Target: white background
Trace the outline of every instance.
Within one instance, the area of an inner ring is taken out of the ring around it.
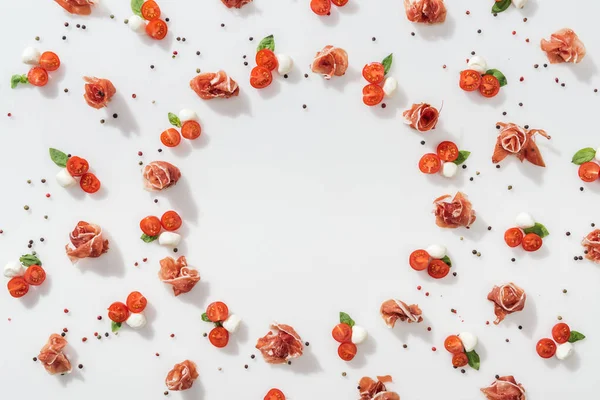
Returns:
[[[570,156],[579,148],[600,145],[596,127],[598,70],[597,5],[588,1],[532,0],[525,10],[512,8],[495,18],[488,12],[494,1],[448,1],[448,19],[442,26],[416,26],[406,20],[401,0],[354,0],[325,19],[311,13],[307,0],[259,0],[239,11],[226,9],[218,0],[159,1],[164,15],[170,18],[168,38],[159,43],[131,32],[122,20],[132,15],[127,1],[106,0],[88,17],[69,16],[54,1],[2,1],[0,111],[2,194],[0,249],[1,263],[19,259],[31,238],[49,276],[46,282],[19,300],[0,290],[0,341],[4,343],[0,374],[4,398],[164,399],[164,378],[174,364],[188,358],[198,363],[200,377],[188,393],[171,393],[172,398],[261,399],[273,385],[282,389],[290,399],[357,399],[356,382],[364,375],[392,374],[395,383],[388,386],[404,399],[483,399],[478,389],[492,382],[495,374],[516,376],[533,399],[591,398],[598,390],[598,267],[588,261],[572,261],[583,251],[579,243],[597,217],[599,185],[580,182]],[[182,215],[184,242],[177,252],[198,268],[203,280],[189,293],[174,298],[171,288],[158,280],[159,260],[172,251],[140,240],[139,219],[174,208]],[[499,170],[490,162],[499,120],[546,130],[553,140],[537,140],[548,167],[543,169],[508,158]],[[290,366],[268,366],[253,346],[273,320],[293,325],[310,347]],[[276,76],[273,86],[258,92],[247,83],[257,41],[274,33],[278,52],[290,54],[297,63],[288,80]],[[104,186],[95,196],[60,188],[53,177],[59,170],[48,157],[49,146],[86,158]],[[458,89],[456,78],[473,50],[506,75],[510,83],[492,101]],[[395,58],[390,74],[400,81],[399,94],[382,109],[363,106],[361,66],[393,52]],[[123,301],[132,289],[147,295],[149,325],[139,332],[124,327],[118,336],[96,340],[92,333],[110,331],[105,309],[114,301]],[[63,62],[46,87],[9,89],[9,76],[29,70],[19,59],[26,45],[57,52]],[[434,197],[463,190],[471,200],[479,218],[471,230],[442,230],[435,225],[431,210]],[[80,219],[102,225],[111,250],[100,258],[71,265],[64,252],[69,233]],[[421,156],[448,138],[473,154],[454,180],[422,175],[415,166]],[[580,65],[541,66],[547,59],[539,47],[540,39],[563,27],[573,27],[587,46],[588,54]],[[224,351],[212,347],[202,335],[211,328],[199,318],[210,301],[223,300],[245,323]],[[534,353],[536,340],[549,335],[558,315],[588,338],[576,345],[577,355],[568,361],[543,360]],[[534,254],[508,248],[501,239],[519,211],[528,211],[551,230],[542,250]],[[204,130],[200,140],[158,153],[160,132],[169,127],[167,113],[185,107],[197,110]],[[458,276],[435,281],[407,266],[409,252],[438,242],[447,245]],[[226,70],[241,86],[239,98],[204,102],[188,87],[197,67],[205,71]],[[372,334],[353,362],[341,362],[330,334],[342,309]],[[466,330],[480,336],[481,370],[462,374],[451,367],[451,355],[442,349],[445,336]],[[33,360],[49,335],[69,327],[67,353],[76,369],[70,376],[50,376]],[[493,305],[485,299],[493,285],[513,281],[527,289],[527,308],[494,327]],[[172,190],[152,195],[142,189],[139,161],[167,160],[181,168],[183,178]],[[312,55],[328,43],[347,49],[351,65],[345,77],[325,81],[308,70]],[[426,321],[387,330],[378,314],[380,302],[393,297],[421,305]],[[421,101],[444,107],[437,130],[418,135],[401,122],[401,110]],[[118,92],[106,110],[94,110],[83,101],[84,74],[111,79]]]

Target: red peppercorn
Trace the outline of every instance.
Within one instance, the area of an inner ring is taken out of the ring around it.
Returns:
[[[157,356],[157,357],[161,355],[157,352],[156,354],[155,352],[155,356]]]
[[[417,286],[417,290],[421,290],[423,288],[420,286],[421,285]]]
[[[143,262],[147,262],[147,258],[143,258]]]
[[[97,318],[97,320],[102,320],[102,316],[98,315]]]
[[[84,336],[82,339],[82,342],[86,342],[87,340],[86,336],[85,338]]]
[[[9,117],[13,116],[12,115],[10,112],[6,115]]]
[[[486,321],[486,325],[489,325],[491,323],[488,321]]]
[[[523,82],[524,81],[524,77],[520,77],[520,81]]]
[[[179,53],[177,51],[173,51],[173,55],[177,55]]]
[[[516,35],[516,31],[512,31],[512,35]]]
[[[429,292],[426,292],[425,295],[428,296],[429,296]]]
[[[427,327],[427,330],[430,331],[433,329],[431,327]]]
[[[132,94],[132,98],[134,98],[134,99],[138,96],[135,94],[136,93]]]
[[[138,262],[135,262],[134,265],[135,266],[137,267],[139,265]]]
[[[470,11],[468,9],[466,12],[466,15],[470,15]]]
[[[51,194],[50,193],[46,193],[45,197],[46,196],[48,198],[52,197],[51,196]]]
[[[171,333],[170,336],[171,338],[175,337],[175,334]]]
[[[63,311],[65,314],[69,312],[69,311],[66,307]]]
[[[137,155],[138,153],[138,156],[142,156],[143,155],[142,151],[138,151]]]
[[[443,67],[445,70],[447,68],[446,64],[444,64]]]
[[[68,332],[68,330],[65,326],[65,328],[63,328],[63,332],[66,332],[64,333]]]
[[[97,337],[98,336],[98,332],[94,332],[94,336]]]
[[[525,41],[528,43],[530,42],[530,39],[528,38],[527,37]]]
[[[436,352],[435,351],[437,350],[436,347],[432,347],[432,351]]]

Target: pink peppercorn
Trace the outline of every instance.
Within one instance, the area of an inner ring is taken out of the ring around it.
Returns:
[[[69,312],[69,311],[66,307],[63,311],[65,314]]]
[[[45,197],[46,196],[48,198],[52,197],[51,196],[51,194],[50,193],[46,193]]]
[[[436,347],[432,347],[432,351],[435,352],[437,350]]]

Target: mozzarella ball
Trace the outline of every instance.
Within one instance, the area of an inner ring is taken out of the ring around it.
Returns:
[[[518,8],[522,8],[526,5],[528,0],[512,0],[512,4],[516,7]]]
[[[596,151],[595,155],[595,159],[600,162],[600,146]]]
[[[26,268],[21,263],[17,262],[10,262],[5,265],[4,270],[4,276],[8,278],[11,278],[17,276],[21,276],[25,274]]]
[[[458,170],[458,165],[453,162],[445,162],[442,167],[442,175],[445,177],[450,178],[455,176]]]
[[[66,188],[74,185],[78,182],[74,179],[74,177],[70,175],[66,168],[62,169],[57,173],[56,178],[57,181],[60,186]]]
[[[389,78],[386,78],[383,85],[383,89],[385,96],[390,97],[392,97],[396,91],[398,86],[398,83],[396,79],[392,77],[387,77]]]
[[[141,328],[146,325],[147,321],[145,315],[142,313],[131,313],[127,320],[126,321],[127,325],[134,329],[138,329]]]
[[[478,342],[478,338],[474,334],[467,332],[463,332],[458,335],[463,345],[465,352],[469,352],[474,350]]]
[[[26,64],[33,65],[38,65],[41,54],[39,50],[35,48],[31,47],[28,47],[23,51],[22,56],[22,62]]]
[[[161,233],[158,239],[160,245],[175,247],[179,244],[181,240],[181,236],[179,234],[172,232],[164,231],[166,232]]]
[[[363,327],[358,325],[354,325],[352,328],[352,334],[351,339],[352,343],[357,344],[359,344],[363,342],[367,339],[368,335],[367,330]]]
[[[469,69],[475,70],[481,74],[484,74],[487,70],[487,64],[486,60],[482,57],[476,55],[469,59],[468,65]]]
[[[179,112],[178,116],[181,122],[182,123],[189,120],[198,120],[198,116],[197,116],[196,112],[190,109],[183,109]]]
[[[517,216],[515,221],[517,226],[518,227],[524,229],[533,227],[535,224],[535,222],[533,218],[530,214],[524,212],[520,212]]]
[[[236,332],[241,322],[241,318],[235,314],[231,314],[226,320],[222,322],[223,327],[229,332],[232,333]]]
[[[132,16],[128,18],[128,24],[129,28],[135,32],[140,33],[145,32],[146,24],[145,20],[139,16],[137,15],[132,15]]]
[[[446,256],[447,252],[447,250],[445,246],[434,244],[435,245],[430,245],[426,250],[432,258],[439,259],[441,259]]]
[[[566,342],[567,343],[559,344],[557,347],[556,354],[555,352],[556,357],[560,360],[564,360],[570,357],[574,352],[574,347],[572,343]]]
[[[278,63],[278,68],[277,70],[280,75],[283,75],[289,73],[292,69],[293,65],[293,61],[291,57],[287,55],[281,54],[277,54],[276,56]]]

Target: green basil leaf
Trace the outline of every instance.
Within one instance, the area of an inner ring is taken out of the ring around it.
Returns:
[[[153,242],[153,241],[157,240],[159,236],[158,235],[154,236],[150,236],[145,234],[142,234],[141,239],[142,240],[147,243]]]
[[[384,75],[387,75],[391,67],[393,60],[393,52],[383,59],[382,63],[384,67]]]
[[[21,256],[19,260],[24,267],[30,267],[28,266],[35,265],[42,266],[42,262],[40,261],[38,257],[32,254],[28,254]]]
[[[441,260],[445,263],[450,267],[452,267],[452,263],[449,257],[448,256],[444,256]]]
[[[218,321],[214,323],[215,327],[221,327],[223,326],[222,322]]]
[[[18,84],[22,82],[21,75],[17,75],[12,75],[11,80],[11,87],[12,89],[16,88]]]
[[[131,0],[131,8],[134,14],[138,15],[138,16],[142,17],[141,8],[145,0]]]
[[[529,228],[523,229],[526,234],[530,233],[534,233],[543,238],[549,235],[550,234],[546,227],[542,224],[536,222],[534,226]]]
[[[477,354],[475,350],[474,350],[470,352],[466,352],[466,354],[468,358],[468,362],[469,366],[476,370],[480,370],[480,358],[478,354]]]
[[[508,84],[507,80],[504,74],[498,70],[496,69],[491,69],[487,71],[486,70],[486,75],[492,75],[497,78],[500,84],[500,88]],[[509,0],[509,4],[510,4],[510,0]]]
[[[182,125],[180,120],[178,116],[173,113],[169,112],[168,115],[169,122],[174,126],[180,128]]]
[[[265,48],[270,50],[274,52],[275,50],[275,43],[273,34],[268,36],[262,39],[257,48],[257,52]]]
[[[574,343],[578,341],[582,340],[586,338],[586,336],[579,332],[575,331],[571,331],[570,336],[568,342],[570,343]]]
[[[24,84],[29,82],[26,74],[22,74],[20,77],[20,83],[23,83]]]
[[[352,327],[355,325],[355,321],[346,313],[344,312],[340,312],[339,315],[340,319],[340,323],[344,323]]]
[[[65,168],[68,160],[68,155],[63,152],[59,150],[53,148],[49,148],[49,153],[52,160],[56,165],[60,167]]]
[[[500,13],[506,10],[507,10],[511,3],[511,0],[503,0],[499,1],[496,1],[493,6],[491,12],[494,13]]]
[[[462,164],[463,163],[467,160],[471,153],[470,151],[461,150],[460,149],[458,158],[454,161],[453,162],[458,165]]]
[[[201,317],[204,322],[211,322],[206,313],[203,313]]]
[[[596,150],[592,148],[588,147],[589,148],[584,148],[576,152],[574,156],[572,158],[572,163],[577,164],[575,165],[580,165],[586,162],[593,160],[596,154]]]
[[[111,323],[111,329],[114,334],[116,332],[121,328],[122,324],[123,323],[118,323],[113,321]]]

